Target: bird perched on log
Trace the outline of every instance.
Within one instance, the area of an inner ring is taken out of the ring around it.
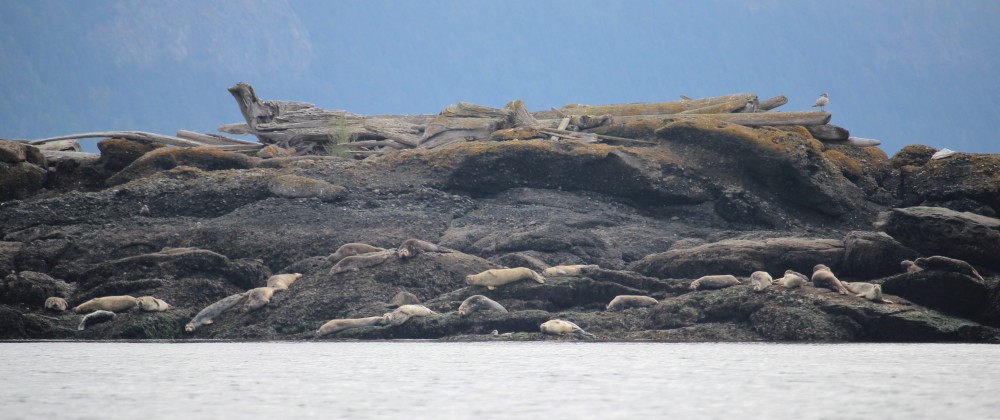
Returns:
[[[822,111],[824,107],[829,104],[828,94],[829,93],[825,92],[818,98],[817,98],[813,106],[811,107],[820,107]]]

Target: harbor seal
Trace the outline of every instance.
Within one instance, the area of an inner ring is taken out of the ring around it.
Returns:
[[[422,305],[409,304],[401,306],[393,311],[383,314],[386,322],[393,326],[397,326],[401,325],[407,321],[412,317],[422,317],[437,314],[437,313]]]
[[[67,302],[64,298],[60,297],[50,297],[46,299],[44,305],[45,309],[62,312],[67,311],[69,307]]]
[[[522,267],[515,267],[517,268],[492,269],[473,275],[466,276],[467,283],[473,285],[486,286],[489,290],[493,290],[498,286],[504,285],[524,279],[530,279],[540,283],[544,284],[544,277],[528,268]]]
[[[857,297],[864,298],[877,303],[894,303],[883,298],[880,285],[864,282],[850,282],[842,281],[843,286]]]
[[[587,269],[598,269],[598,265],[563,265],[561,266],[555,266],[544,269],[542,273],[543,276],[548,277],[564,276],[575,277],[581,276]]]
[[[397,254],[401,259],[412,258],[422,253],[430,252],[439,253],[449,253],[453,252],[452,250],[423,240],[410,238],[403,242],[397,250]]]
[[[405,291],[401,291],[394,296],[390,302],[390,305],[398,307],[409,304],[419,304],[421,303],[419,299],[415,294]]]
[[[83,317],[78,327],[78,331],[83,331],[88,327],[96,324],[110,321],[114,319],[116,315],[114,312],[106,310],[96,310]]]
[[[918,258],[914,261],[914,265],[925,270],[931,270],[955,272],[977,279],[980,283],[984,282],[983,277],[968,263],[962,260],[941,256],[929,256],[931,257]]]
[[[762,291],[772,285],[773,281],[772,277],[766,272],[762,271],[756,271],[751,274],[750,278],[750,282],[753,291]]]
[[[914,261],[908,260],[903,260],[900,264],[903,269],[908,273],[913,273],[923,271],[923,269],[915,264]]]
[[[740,284],[742,284],[740,280],[734,276],[730,275],[707,275],[709,276],[704,276],[697,279],[690,284],[689,289],[694,291],[701,290],[713,290],[725,288]]]
[[[258,287],[246,292],[246,299],[243,306],[244,311],[248,312],[262,308],[264,306],[268,305],[276,290],[274,287]]]
[[[569,334],[572,334],[589,338],[594,338],[594,335],[586,332],[580,327],[572,322],[560,319],[554,319],[545,322],[540,325],[540,330],[543,335],[556,335],[561,336]]]
[[[161,299],[156,298],[152,296],[143,296],[136,299],[137,306],[143,311],[152,312],[160,312],[168,310],[173,307]]]
[[[393,253],[392,251],[381,251],[365,254],[349,256],[342,259],[333,266],[330,271],[330,275],[335,275],[349,271],[357,271],[361,269],[378,265],[386,261]]]
[[[201,310],[185,327],[185,332],[192,332],[202,326],[214,323],[214,318],[221,314],[235,305],[246,295],[246,291],[241,293],[233,294],[214,303]]]
[[[72,309],[76,313],[87,313],[99,310],[105,310],[115,312],[119,312],[126,311],[136,306],[136,298],[132,296],[124,295],[122,296],[110,296],[95,298],[81,304]]]
[[[281,274],[273,275],[269,277],[266,283],[267,287],[273,287],[277,291],[286,290],[297,280],[303,276],[299,273],[292,273],[290,274]]]
[[[800,288],[810,280],[804,275],[790,269],[785,271],[785,273],[783,277],[777,280],[777,284],[783,287],[791,289],[796,288]]]
[[[485,296],[481,295],[473,295],[464,300],[458,309],[458,314],[463,317],[469,315],[474,312],[485,311],[495,311],[507,313],[507,309],[497,302],[492,300]]]
[[[636,295],[618,295],[607,305],[606,310],[609,311],[619,311],[630,308],[637,307],[646,307],[654,305],[658,303],[657,299],[648,296]]]
[[[338,248],[335,252],[327,257],[328,261],[335,264],[346,257],[376,252],[384,251],[384,248],[377,247],[362,243],[347,243]]]
[[[829,267],[823,264],[818,264],[814,267],[814,271],[811,280],[814,286],[818,288],[824,288],[836,291],[840,294],[844,295],[848,294],[848,292],[840,281],[832,272]]]
[[[375,316],[371,317],[351,319],[337,319],[331,320],[325,323],[315,332],[314,337],[317,338],[326,335],[331,334],[350,329],[365,327],[382,325],[385,321],[385,317],[381,316]]]

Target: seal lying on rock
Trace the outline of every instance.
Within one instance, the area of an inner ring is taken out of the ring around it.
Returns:
[[[235,305],[246,295],[246,291],[228,296],[208,306],[199,312],[185,327],[185,332],[192,332],[201,326],[212,324],[215,317],[221,314]]]
[[[740,280],[731,275],[710,275],[708,276],[704,276],[694,281],[690,284],[689,289],[694,291],[701,290],[713,290],[725,288],[740,284],[741,284]]]
[[[587,269],[598,269],[598,265],[564,265],[560,266],[555,266],[544,269],[542,275],[546,277],[566,276],[575,277],[581,276]]]
[[[814,271],[811,280],[814,286],[818,288],[824,288],[836,291],[840,294],[844,295],[848,294],[848,292],[840,281],[832,272],[829,267],[823,264],[818,264],[814,267]]]
[[[545,322],[540,325],[540,330],[543,335],[556,335],[560,336],[568,334],[573,334],[590,338],[594,338],[594,335],[586,332],[579,326],[569,321],[558,319],[554,319]]]
[[[401,291],[396,294],[390,301],[390,305],[398,307],[409,304],[420,304],[420,301],[418,297],[412,293],[405,291]]]
[[[347,243],[338,248],[335,252],[327,257],[328,261],[335,264],[346,257],[376,252],[384,251],[385,249],[362,243]]]
[[[466,282],[472,285],[486,286],[489,290],[493,290],[498,286],[504,285],[524,279],[531,279],[544,284],[544,277],[543,277],[529,268],[521,267],[516,268],[494,269],[489,270],[473,275],[466,276]]]
[[[152,296],[143,296],[136,299],[137,306],[143,311],[152,312],[160,312],[168,310],[173,307],[161,299],[156,298]]]
[[[386,313],[382,316],[385,318],[386,322],[393,326],[400,326],[412,317],[422,317],[437,314],[434,311],[421,305],[410,304],[401,306],[392,312]]]
[[[767,288],[770,287],[773,282],[772,278],[767,272],[761,271],[756,271],[751,274],[750,279],[750,283],[752,286],[752,290],[757,291],[762,291]]]
[[[298,279],[302,277],[302,274],[298,273],[294,273],[290,274],[281,274],[273,275],[269,277],[266,283],[267,287],[273,287],[276,291],[285,290],[289,287]]]
[[[116,315],[114,312],[105,310],[97,310],[83,317],[78,327],[78,330],[83,331],[89,326],[110,321],[114,319]]]
[[[273,287],[258,287],[246,292],[246,299],[243,306],[244,311],[249,312],[263,307],[269,304],[272,297],[277,289]]]
[[[64,298],[60,297],[50,297],[45,300],[44,306],[46,309],[51,310],[63,312],[68,310],[68,303]]]
[[[785,271],[785,273],[783,277],[777,280],[777,284],[783,287],[791,289],[801,287],[809,281],[809,280],[806,276],[802,274],[789,269]]]
[[[458,310],[458,314],[463,317],[469,315],[474,312],[485,311],[497,311],[507,313],[507,309],[497,302],[492,300],[485,296],[481,295],[473,295],[463,301]]]
[[[342,259],[333,266],[330,271],[331,276],[348,271],[357,271],[361,269],[378,265],[386,261],[393,253],[392,251],[380,251],[377,252],[351,256],[346,257]]]
[[[955,272],[971,277],[982,283],[984,279],[971,265],[964,261],[942,256],[930,256],[932,257],[918,258],[914,261],[914,265],[925,270],[931,270]]]
[[[656,299],[648,296],[634,295],[618,295],[607,305],[606,310],[609,311],[619,311],[630,308],[637,307],[646,307],[654,305],[658,303]]]
[[[126,311],[136,306],[136,297],[125,295],[123,296],[110,296],[95,298],[81,304],[72,309],[76,313],[87,313],[99,310],[103,310],[115,312],[119,312]]]
[[[914,261],[908,260],[903,260],[900,264],[903,269],[908,273],[911,273],[923,271],[923,269],[915,264]]]
[[[861,297],[877,303],[894,303],[883,298],[881,286],[876,284],[864,282],[850,282],[842,281],[841,284],[843,284],[846,289],[855,294],[856,297]]]
[[[449,253],[453,252],[452,250],[423,240],[410,238],[403,242],[397,250],[398,257],[402,259],[415,257],[420,254],[429,252],[440,253]]]
[[[351,319],[335,319],[325,323],[315,332],[314,337],[320,337],[326,335],[331,334],[350,329],[365,327],[382,325],[386,320],[384,316],[375,316],[373,317]]]

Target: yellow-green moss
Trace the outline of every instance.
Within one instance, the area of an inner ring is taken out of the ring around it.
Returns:
[[[863,174],[863,171],[861,163],[839,151],[830,149],[823,152],[824,156],[835,164],[847,178],[852,180],[860,178]]]

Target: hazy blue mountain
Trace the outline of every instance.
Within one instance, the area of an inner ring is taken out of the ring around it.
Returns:
[[[998,108],[1000,84],[993,71],[998,64],[1000,3],[976,1],[850,1],[844,2],[754,1],[667,2],[527,1],[332,2],[322,1],[111,1],[1,0],[0,9],[0,137],[31,138],[86,131],[122,129],[173,133],[180,128],[212,133],[219,124],[241,121],[236,104],[225,89],[239,81],[251,82],[263,98],[299,100],[360,113],[435,113],[452,102],[467,101],[497,106],[519,97],[533,110],[573,103],[604,103],[673,100],[679,95],[704,96],[750,91],[766,97],[785,93],[791,101],[783,110],[807,110],[820,92],[829,91],[834,123],[849,128],[854,135],[880,139],[890,155],[910,142],[973,152],[1000,152],[1000,146],[991,123]]]

